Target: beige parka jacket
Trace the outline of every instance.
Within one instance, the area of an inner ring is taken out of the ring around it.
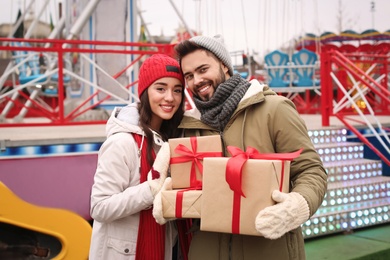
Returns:
[[[267,86],[261,84],[256,80],[252,80],[251,85],[235,111],[223,132],[220,133],[200,121],[200,112],[195,109],[187,111],[179,127],[184,129],[184,136],[199,136],[220,134],[225,148],[225,155],[227,154],[226,147],[232,145],[244,150],[249,146],[253,147],[261,153],[284,153],[293,152],[303,148],[302,154],[291,163],[290,174],[290,190],[301,194],[307,200],[310,210],[310,217],[314,214],[322,203],[327,187],[327,175],[321,160],[314,147],[308,135],[308,131],[304,122],[299,115],[293,103],[288,99],[278,95]],[[191,260],[228,260],[276,259],[280,260],[287,259],[305,259],[304,241],[300,227],[287,233],[277,240],[270,240],[263,237],[199,231],[198,226],[193,226],[194,233],[189,256]]]

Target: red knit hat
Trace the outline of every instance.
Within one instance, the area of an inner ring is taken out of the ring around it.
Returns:
[[[179,64],[176,60],[169,56],[162,54],[155,54],[150,57],[144,61],[141,67],[139,72],[138,87],[138,96],[140,97],[143,92],[154,82],[159,79],[165,77],[171,77],[179,79],[184,87],[184,80]]]

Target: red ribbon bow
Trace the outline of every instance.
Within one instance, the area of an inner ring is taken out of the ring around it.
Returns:
[[[196,171],[195,166],[199,169],[200,173],[203,174],[203,166],[201,162],[205,157],[221,157],[223,152],[197,152],[197,137],[190,137],[190,141],[192,150],[181,144],[180,144],[175,148],[174,152],[183,156],[171,158],[170,161],[171,164],[190,162],[192,162],[191,166],[190,179],[190,187],[197,187],[202,186],[202,182],[196,178]]]
[[[230,187],[230,189],[244,197],[245,196],[242,190],[242,168],[245,163],[248,159],[280,160],[284,161],[288,160],[291,161],[295,158],[299,156],[303,149],[290,153],[282,153],[262,154],[258,152],[255,148],[247,146],[246,152],[237,147],[231,146],[227,146],[227,150],[231,153],[232,157],[228,160],[226,168],[226,180]],[[284,169],[282,169],[282,173],[284,173]],[[281,185],[283,182],[281,180]]]
[[[279,190],[282,191],[284,178],[284,161],[288,160],[291,161],[295,158],[299,156],[303,149],[297,151],[292,153],[282,153],[264,154],[260,154],[256,149],[251,147],[247,147],[246,152],[237,147],[232,146],[228,146],[227,149],[231,154],[232,156],[228,161],[226,167],[226,173],[225,177],[226,181],[229,185],[230,189],[234,192],[233,200],[232,221],[232,234],[239,234],[240,220],[240,212],[241,196],[245,197],[245,196],[242,190],[242,170],[243,166],[248,159],[280,160],[282,160],[281,178]]]

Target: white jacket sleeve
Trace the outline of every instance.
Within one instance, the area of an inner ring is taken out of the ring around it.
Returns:
[[[94,178],[94,182],[91,193],[91,217],[100,222],[109,222],[130,215],[140,212],[140,211],[152,206],[153,201],[153,197],[147,182],[140,184],[139,161],[137,152],[138,148],[131,134],[127,133],[118,133],[109,137],[103,144],[99,151],[98,163]]]

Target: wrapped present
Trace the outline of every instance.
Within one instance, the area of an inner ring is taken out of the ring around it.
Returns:
[[[170,166],[172,181],[172,185],[173,189],[177,189],[201,187],[202,183],[203,162],[203,158],[208,157],[222,157],[222,145],[220,135],[215,135],[213,136],[192,137],[186,138],[177,138],[169,139],[170,151],[171,155]]]
[[[161,193],[162,197],[163,215],[164,218],[200,218],[201,203],[202,191],[198,190],[180,189],[182,190],[176,190],[162,191]]]
[[[244,152],[235,147],[227,147],[233,156],[230,158],[204,158],[204,167],[201,215],[201,230],[208,231],[238,234],[255,235],[260,236],[255,227],[255,219],[260,210],[275,204],[271,197],[273,190],[279,190],[283,192],[289,192],[289,184],[290,162],[300,154],[301,150],[295,153],[279,154],[260,154],[254,149],[249,147],[246,152]]]

